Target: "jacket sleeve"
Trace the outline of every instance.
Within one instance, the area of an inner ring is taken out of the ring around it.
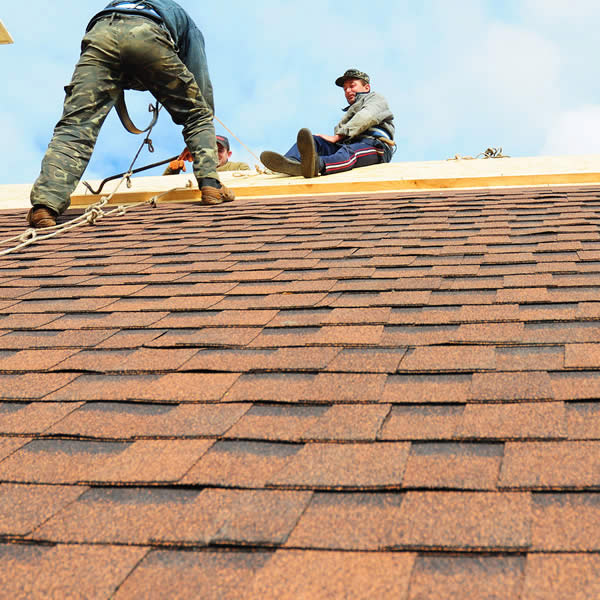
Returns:
[[[385,120],[393,117],[386,100],[382,95],[374,94],[366,98],[362,107],[354,113],[347,114],[334,129],[334,133],[343,135],[349,138],[356,137],[371,127],[378,125]]]

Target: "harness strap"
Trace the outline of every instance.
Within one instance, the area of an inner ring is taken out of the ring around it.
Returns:
[[[146,128],[142,130],[136,127],[129,115],[125,101],[124,92],[122,89],[115,104],[116,111],[122,124],[127,131],[133,134],[141,134],[153,128],[158,119],[159,110],[158,101],[155,106],[150,105],[149,110],[153,115],[151,122]]]

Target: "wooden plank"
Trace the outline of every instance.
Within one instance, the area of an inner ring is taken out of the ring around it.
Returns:
[[[0,19],[0,44],[10,44],[14,43],[14,41],[2,22]]]
[[[313,196],[344,193],[362,193],[421,191],[447,189],[472,189],[516,187],[537,187],[547,185],[600,185],[600,172],[596,173],[579,173],[482,177],[411,179],[383,181],[372,181],[305,183],[298,179],[296,183],[284,185],[257,185],[242,187],[234,187],[237,198],[303,196]],[[167,191],[143,189],[119,192],[111,199],[110,204],[134,203],[150,200],[154,196],[158,196],[158,202],[178,201],[177,202],[199,201],[201,196],[197,187],[182,187]],[[72,195],[72,206],[87,206],[98,201],[101,196],[88,194]]]

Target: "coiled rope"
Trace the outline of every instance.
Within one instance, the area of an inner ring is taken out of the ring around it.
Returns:
[[[455,160],[473,160],[482,158],[483,159],[510,158],[510,156],[502,154],[502,147],[496,148],[490,147],[485,150],[474,157],[472,156],[462,156],[457,154],[453,157],[447,159],[448,161]]]

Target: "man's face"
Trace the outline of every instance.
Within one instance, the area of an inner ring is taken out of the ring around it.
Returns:
[[[345,96],[349,104],[353,104],[356,98],[356,94],[362,92],[370,92],[370,84],[364,84],[362,80],[358,79],[348,79],[344,81],[343,87]]]
[[[227,148],[219,143],[217,143],[218,159],[218,167],[222,166],[226,164],[233,152],[227,150]]]

